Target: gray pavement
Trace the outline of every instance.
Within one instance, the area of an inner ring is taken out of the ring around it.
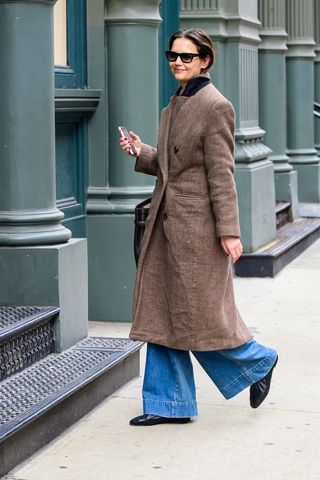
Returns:
[[[258,341],[278,349],[279,361],[274,373],[270,394],[260,408],[253,410],[249,407],[248,389],[232,400],[225,401],[194,360],[200,416],[187,425],[161,425],[154,427],[136,428],[128,425],[129,418],[141,414],[141,378],[132,381],[46,447],[18,467],[6,477],[11,480],[132,480],[136,479],[215,480],[307,480],[320,479],[320,239],[273,279],[234,279],[239,310]],[[129,324],[90,323],[90,335],[127,336]],[[142,350],[142,370],[146,350]]]

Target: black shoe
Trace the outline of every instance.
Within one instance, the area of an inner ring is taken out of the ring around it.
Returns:
[[[251,385],[250,390],[250,404],[252,408],[258,408],[268,395],[270,388],[273,370],[278,362],[278,355],[273,366],[266,376],[262,378],[262,379]]]
[[[187,423],[191,420],[190,419],[189,417],[182,418],[178,418],[172,417],[172,418],[157,416],[159,415],[149,414],[145,414],[134,418],[129,421],[130,425],[137,426],[150,426],[160,424],[171,423],[182,424]]]

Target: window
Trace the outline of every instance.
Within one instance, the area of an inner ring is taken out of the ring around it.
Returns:
[[[86,84],[86,0],[58,0],[55,7],[55,88],[84,88]]]
[[[54,7],[54,64],[61,66],[67,66],[67,13],[66,0],[58,0]]]

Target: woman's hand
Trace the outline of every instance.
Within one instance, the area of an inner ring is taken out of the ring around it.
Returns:
[[[131,141],[126,137],[121,137],[119,142],[122,149],[127,155],[132,156],[130,152],[130,148],[132,144],[133,144],[136,149],[137,153],[137,156],[139,156],[141,152],[141,139],[134,132],[130,131],[129,133],[131,137]]]
[[[232,262],[234,263],[238,260],[241,255],[243,251],[243,247],[240,238],[232,236],[222,236],[220,239],[222,248],[227,255],[231,256]]]

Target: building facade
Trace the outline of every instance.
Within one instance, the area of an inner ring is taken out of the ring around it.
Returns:
[[[320,0],[153,0],[0,0],[0,261],[2,289],[0,304],[60,305],[59,347],[62,351],[86,334],[87,320],[131,321],[131,301],[135,270],[133,251],[133,213],[136,204],[151,194],[154,183],[153,178],[133,172],[133,161],[122,153],[118,146],[118,125],[124,125],[138,133],[146,143],[155,144],[160,109],[167,103],[177,87],[169,72],[164,56],[170,34],[179,28],[200,27],[209,33],[216,47],[217,61],[211,72],[214,83],[233,104],[237,113],[236,136],[236,180],[239,196],[241,230],[245,253],[255,252],[277,240],[277,205],[286,204],[291,223],[299,219],[299,205],[320,206],[320,121],[315,112],[320,101],[319,67],[320,17]]]

